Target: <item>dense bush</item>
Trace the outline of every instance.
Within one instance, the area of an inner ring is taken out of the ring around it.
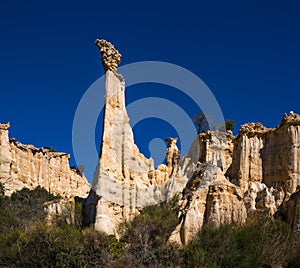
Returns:
[[[133,220],[122,225],[124,235],[120,240],[96,231],[92,228],[81,229],[80,217],[75,218],[74,224],[67,223],[63,216],[58,218],[54,223],[50,224],[45,219],[43,204],[56,198],[40,187],[32,191],[25,189],[14,194],[10,197],[5,197],[0,183],[0,267],[157,267],[300,267],[300,260],[299,239],[297,233],[293,233],[287,224],[267,217],[258,221],[247,221],[242,227],[231,224],[223,225],[218,228],[213,228],[205,226],[191,242],[182,247],[168,242],[170,235],[178,223],[177,214],[169,203],[146,207]],[[74,207],[79,216],[81,208],[80,204]]]
[[[112,237],[102,234],[91,229],[87,229],[83,231],[70,224],[66,224],[63,226],[50,226],[44,222],[38,222],[26,230],[17,229],[6,235],[2,234],[0,237],[0,245],[1,249],[0,256],[0,266],[17,267],[17,266],[26,267],[102,267],[114,261],[115,257],[113,252],[111,252],[111,246],[119,242]]]
[[[106,235],[89,228],[82,230],[80,222],[81,218],[81,203],[75,203],[75,220],[74,224],[68,224],[63,214],[59,216],[51,224],[46,218],[45,202],[56,200],[60,198],[50,194],[44,189],[38,186],[35,190],[23,189],[14,193],[11,197],[4,197],[3,185],[0,185],[0,267],[88,267],[104,267],[113,263],[118,256],[123,253],[124,243],[117,241],[115,237]]]
[[[185,247],[185,257],[188,267],[195,267],[196,264],[202,267],[282,267],[290,263],[295,263],[296,257],[296,250],[299,245],[297,235],[293,233],[288,225],[282,222],[267,217],[257,221],[250,221],[242,226],[237,226],[232,224],[223,225],[218,228],[213,228],[204,226],[196,238]]]
[[[124,236],[122,239],[128,246],[125,251],[123,258],[132,263],[137,267],[149,266],[150,267],[172,267],[178,265],[180,258],[180,254],[178,246],[166,243],[168,240],[178,223],[177,215],[174,209],[167,203],[161,203],[163,204],[146,207],[143,210],[140,215],[136,216],[131,222],[126,224],[126,231]]]
[[[59,199],[60,198],[53,195],[43,188],[38,186],[35,190],[30,190],[25,188],[12,194],[11,197],[6,197],[3,195],[1,195],[0,200],[0,207],[1,211],[0,216],[0,232],[7,232],[13,228],[25,228],[32,225],[34,223],[39,220],[44,220],[46,213],[43,204],[46,202]]]

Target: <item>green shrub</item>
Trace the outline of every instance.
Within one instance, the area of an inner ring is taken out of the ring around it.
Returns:
[[[293,260],[295,263],[297,260],[295,256],[298,242],[297,238],[293,233],[288,225],[269,217],[266,217],[258,221],[250,221],[240,227],[232,224],[223,225],[218,228],[213,228],[204,226],[196,238],[185,247],[185,259],[188,267],[196,267],[197,264],[203,267],[280,267],[286,265]]]
[[[123,239],[129,246],[125,249],[125,258],[128,260],[134,261],[135,265],[139,266],[146,265],[151,265],[156,268],[160,265],[171,265],[170,262],[177,261],[171,258],[171,255],[178,255],[175,246],[169,246],[167,242],[172,232],[176,227],[178,223],[177,214],[168,203],[163,203],[163,204],[145,207],[140,214],[135,217],[126,227],[127,229]]]
[[[178,223],[178,219],[176,213],[168,204],[164,203],[163,204],[150,206],[146,207],[142,210],[141,214],[135,217],[131,223],[129,223],[127,233],[124,238],[125,238],[126,242],[133,244],[140,244],[146,247],[151,246],[156,247],[162,245],[166,243],[172,231],[174,230]]]
[[[287,224],[269,217],[258,220],[250,220],[241,226],[228,224],[215,228],[204,226],[194,239],[184,246],[180,247],[176,244],[169,243],[168,239],[178,223],[177,213],[173,208],[176,202],[171,202],[144,208],[131,222],[124,224],[124,235],[120,240],[97,231],[92,228],[81,229],[80,220],[81,203],[75,207],[78,217],[74,224],[68,224],[64,218],[60,217],[50,225],[44,218],[43,203],[57,198],[48,193],[45,189],[39,188],[32,191],[27,189],[17,192],[10,197],[0,196],[0,267],[7,267],[300,267],[300,243],[298,234],[293,232]]]
[[[111,245],[115,243],[116,241],[114,237],[106,235],[106,234],[99,232],[95,230],[91,227],[90,227],[83,230],[84,248],[83,254],[85,263],[88,264],[86,267],[108,267],[114,260],[114,253]]]

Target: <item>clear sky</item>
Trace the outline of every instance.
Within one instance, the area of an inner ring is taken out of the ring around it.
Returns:
[[[0,12],[0,87],[1,91],[0,118],[1,123],[11,122],[10,136],[24,143],[30,143],[38,147],[47,146],[72,154],[72,126],[75,110],[82,96],[92,83],[104,74],[98,50],[94,43],[96,38],[104,38],[112,42],[123,55],[121,65],[141,61],[160,61],[169,62],[186,68],[201,78],[208,86],[217,99],[225,117],[235,120],[237,133],[239,125],[251,121],[259,121],[269,127],[275,127],[281,120],[283,113],[292,111],[300,113],[300,6],[299,1],[142,1],[81,1],[77,0],[27,1],[1,1]],[[161,129],[154,119],[150,124],[152,131],[138,125],[135,130],[138,144],[143,144],[153,130]],[[145,85],[145,91],[152,94],[163,89]],[[128,102],[139,97],[128,89]],[[72,158],[70,164],[75,164]],[[101,125],[97,131],[101,132]]]

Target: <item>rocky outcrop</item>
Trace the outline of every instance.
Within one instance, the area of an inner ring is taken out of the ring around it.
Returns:
[[[165,161],[167,168],[169,177],[170,176],[176,172],[180,159],[180,151],[176,145],[178,138],[167,138],[166,140],[168,144]]]
[[[282,211],[290,223],[298,227],[298,216],[294,219],[291,215],[298,215],[295,211],[298,207],[297,195],[294,194],[300,183],[300,154],[299,150],[300,134],[299,130],[300,122],[300,116],[293,113],[285,115],[278,127],[270,129],[259,123],[249,123],[242,126],[237,137],[233,136],[231,132],[206,131],[196,136],[187,155],[180,160],[180,152],[176,146],[177,138],[167,138],[168,146],[166,154],[166,165],[161,165],[155,170],[153,166],[153,160],[145,158],[134,143],[133,133],[129,123],[129,119],[126,111],[124,94],[125,84],[123,77],[117,73],[117,67],[120,62],[120,55],[109,42],[97,39],[96,43],[100,50],[106,77],[106,89],[104,121],[101,151],[99,161],[93,182],[93,188],[84,206],[92,213],[87,213],[88,222],[94,222],[96,228],[110,234],[117,234],[117,227],[120,222],[131,219],[135,215],[145,206],[165,201],[176,195],[178,196],[178,225],[169,240],[184,244],[191,239],[203,225],[217,226],[227,223],[243,224],[247,217],[256,217],[262,214],[274,215]]]
[[[193,144],[188,154],[183,158],[181,168],[176,176],[187,176],[188,181],[183,192],[182,199],[180,201],[181,221],[176,233],[180,233],[180,240],[175,236],[173,240],[185,243],[204,225],[217,226],[226,223],[243,223],[247,217],[257,217],[261,214],[274,215],[281,212],[292,226],[298,226],[298,216],[294,217],[290,215],[297,215],[298,203],[295,192],[300,183],[299,165],[300,161],[299,154],[299,132],[300,116],[291,112],[289,115],[284,115],[282,121],[278,127],[269,129],[258,123],[249,123],[241,126],[238,136],[234,137],[229,134],[208,131],[200,134]]]
[[[100,50],[104,67],[106,79],[106,90],[104,114],[104,121],[101,148],[99,162],[93,180],[93,192],[100,198],[95,198],[91,195],[86,203],[86,207],[92,207],[89,200],[96,200],[96,204],[95,227],[109,234],[117,234],[117,227],[119,223],[134,216],[139,210],[147,205],[158,203],[167,199],[168,191],[160,191],[168,186],[167,182],[169,178],[167,168],[163,165],[156,170],[154,168],[154,163],[152,159],[148,159],[140,153],[138,148],[134,142],[133,134],[125,106],[125,82],[122,76],[116,73],[117,64],[118,60],[114,60],[112,55],[118,55],[118,53],[110,43],[105,41],[97,40],[96,43]],[[113,61],[108,63],[107,58]]]
[[[66,197],[62,203],[54,202],[44,205],[50,216],[62,212],[63,207],[71,206],[70,221],[74,218],[73,209],[75,196],[86,198],[83,204],[84,225],[94,224],[96,229],[118,236],[118,225],[125,220],[130,220],[145,206],[156,204],[169,200],[176,195],[177,199],[178,224],[169,240],[185,244],[194,237],[203,225],[216,226],[228,223],[243,224],[248,217],[258,219],[263,214],[279,217],[286,221],[296,230],[300,230],[300,115],[292,113],[285,114],[280,124],[275,128],[266,128],[260,123],[249,123],[242,125],[236,138],[231,132],[205,131],[196,136],[187,154],[180,159],[180,152],[176,145],[178,138],[167,138],[166,165],[162,164],[155,170],[153,160],[146,158],[135,144],[133,135],[125,105],[125,81],[117,71],[121,56],[111,43],[104,40],[96,40],[96,45],[99,47],[105,72],[105,85],[106,89],[103,130],[99,160],[94,176],[92,189],[83,175],[69,167],[69,154],[55,152],[49,148],[37,148],[31,145],[24,145],[8,137],[9,124],[0,124],[0,182],[4,184],[7,195],[26,187],[33,190],[36,186],[44,187],[53,194]]]
[[[268,187],[272,187],[279,190],[282,189],[288,194],[295,192],[297,187],[300,183],[300,169],[299,164],[300,150],[299,146],[300,116],[291,112],[289,115],[284,115],[282,121],[278,127],[270,129],[264,127],[258,123],[251,123],[242,126],[238,136],[235,140],[235,145],[232,165],[226,174],[231,180],[235,182],[245,190],[247,190],[250,182],[262,182]]]
[[[263,166],[263,182],[269,187],[273,187],[277,189],[283,189],[286,193],[290,194],[295,192],[300,184],[300,116],[291,112],[290,114],[284,116],[279,126],[275,129],[270,131],[265,135],[264,148],[262,152]]]
[[[262,155],[261,151],[264,146],[264,135],[269,130],[259,123],[250,123],[241,126],[238,137],[234,140],[234,144],[232,164],[226,174],[230,179],[233,182],[241,187],[243,191],[247,190],[250,182],[262,182],[263,177],[262,164]]]
[[[171,236],[170,240],[174,242],[174,241],[180,244],[185,243],[191,239],[200,229],[204,223],[205,219],[205,215],[207,204],[207,197],[210,187],[214,180],[218,178],[223,176],[221,170],[217,167],[211,164],[205,164],[198,163],[196,168],[194,174],[182,192],[182,196],[179,200],[178,205],[178,215],[180,220],[179,224],[176,229]]]
[[[33,189],[39,186],[43,187],[51,193],[57,195],[68,198],[72,198],[78,196],[85,198],[88,194],[90,190],[90,186],[85,177],[69,167],[69,162],[70,154],[55,152],[49,148],[37,148],[32,145],[25,145],[13,139],[9,139],[8,130],[10,126],[9,124],[0,124],[0,182],[4,184],[5,188],[5,194],[10,195],[15,191],[20,190],[25,187],[31,189]]]
[[[207,203],[205,213],[205,217],[204,224],[212,226],[218,226],[221,224],[226,224],[231,223],[240,224],[244,223],[247,215],[245,206],[243,200],[243,195],[239,188],[235,185],[229,182],[224,176],[220,176],[220,177],[213,181],[209,188],[206,201]]]

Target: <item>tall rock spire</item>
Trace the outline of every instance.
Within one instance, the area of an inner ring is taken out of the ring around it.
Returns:
[[[102,57],[102,61],[105,72],[105,88],[106,92],[105,101],[103,130],[100,155],[97,168],[93,180],[93,189],[99,197],[96,214],[95,223],[96,228],[110,234],[116,234],[116,228],[121,221],[128,219],[135,215],[139,209],[152,202],[153,204],[153,189],[150,187],[152,183],[148,175],[151,170],[154,170],[154,164],[152,159],[147,159],[139,150],[134,141],[133,132],[129,122],[129,118],[125,106],[125,82],[122,76],[116,72],[121,56],[111,43],[104,40],[97,40],[96,43],[100,50]]]

